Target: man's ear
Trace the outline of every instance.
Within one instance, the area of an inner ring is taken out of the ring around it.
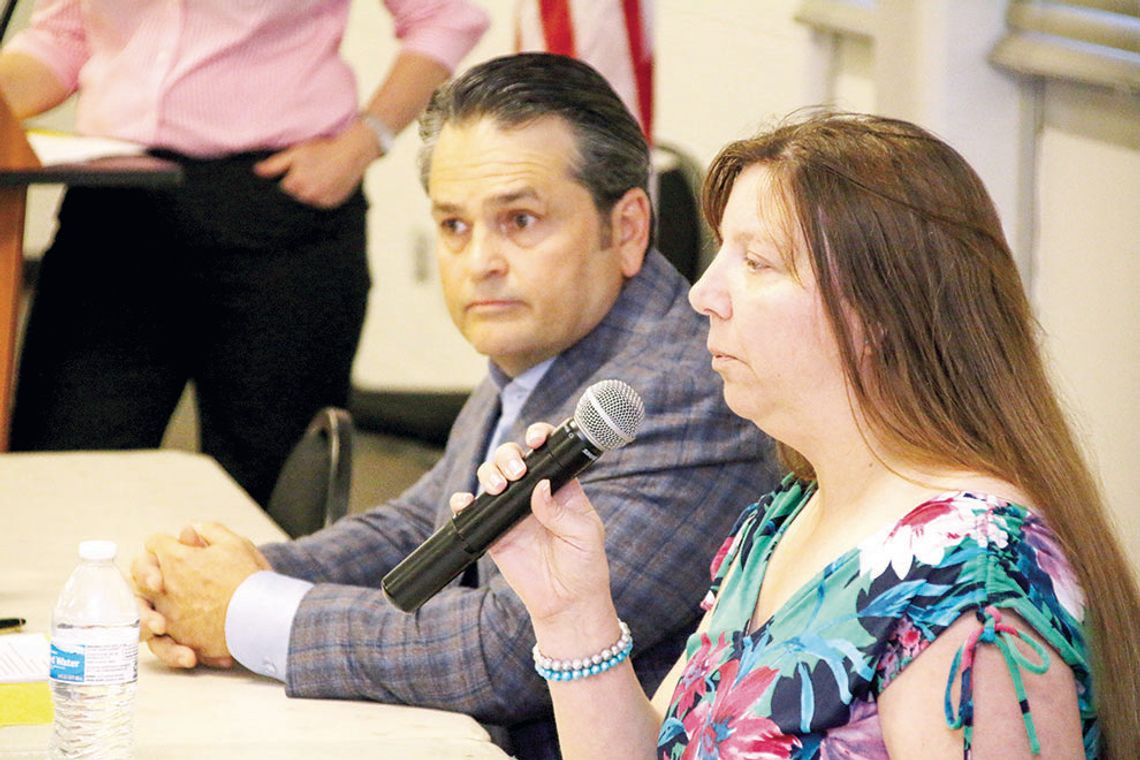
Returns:
[[[650,200],[646,192],[640,188],[631,188],[614,204],[610,218],[612,244],[620,258],[622,274],[627,278],[633,277],[640,271],[647,251],[652,220]]]

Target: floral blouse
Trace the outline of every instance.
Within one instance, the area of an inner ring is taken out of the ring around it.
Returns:
[[[980,626],[963,644],[948,676],[945,711],[951,728],[964,727],[965,757],[970,755],[973,704],[969,673],[977,645],[998,646],[1017,688],[1031,747],[1037,747],[1035,727],[1021,684],[1021,671],[1045,672],[1049,653],[1030,639],[1012,642],[1018,631],[1001,623],[1001,609],[1017,613],[1074,671],[1087,758],[1096,757],[1099,733],[1093,708],[1091,669],[1083,628],[1084,597],[1054,535],[1040,519],[1019,506],[991,496],[964,492],[942,494],[920,505],[896,523],[835,559],[799,590],[758,629],[746,635],[769,557],[786,529],[813,493],[815,485],[788,477],[779,489],[745,510],[712,565],[713,583],[703,606],[712,610],[708,631],[696,633],[688,640],[687,662],[658,737],[658,756],[664,760],[720,760],[887,758],[875,699],[922,650],[964,613],[975,613]],[[962,686],[959,702],[952,705],[950,687],[960,677]]]

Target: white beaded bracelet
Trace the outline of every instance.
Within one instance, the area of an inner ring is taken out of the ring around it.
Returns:
[[[358,115],[359,120],[371,131],[375,138],[382,157],[387,155],[391,150],[394,145],[395,139],[395,135],[392,131],[380,118],[366,111],[362,111]]]
[[[567,660],[559,660],[544,656],[536,643],[532,650],[536,672],[548,681],[569,681],[581,679],[607,671],[627,659],[632,651],[633,641],[629,627],[624,621],[618,620],[621,636],[613,645],[592,656]]]

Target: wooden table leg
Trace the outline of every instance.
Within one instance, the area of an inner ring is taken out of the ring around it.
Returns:
[[[24,187],[0,188],[0,452],[7,451],[16,359],[16,350],[19,322],[19,308],[21,295],[26,191]]]

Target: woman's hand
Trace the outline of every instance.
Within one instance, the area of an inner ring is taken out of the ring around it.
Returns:
[[[551,496],[549,480],[540,481],[531,495],[531,513],[490,547],[489,553],[511,586],[524,602],[537,628],[545,622],[576,618],[587,610],[612,609],[602,521],[575,479]],[[509,442],[497,448],[490,461],[480,466],[476,474],[485,493],[497,494],[526,474],[522,448]],[[545,423],[537,423],[528,428],[525,440],[532,449],[543,445],[554,427]],[[474,500],[470,493],[455,493],[450,500],[451,509],[457,513]]]
[[[275,153],[254,166],[254,173],[266,178],[279,177],[281,190],[301,203],[324,209],[337,208],[352,194],[360,183],[368,166],[379,154],[374,138],[365,126],[357,122],[336,137],[311,139]]]

